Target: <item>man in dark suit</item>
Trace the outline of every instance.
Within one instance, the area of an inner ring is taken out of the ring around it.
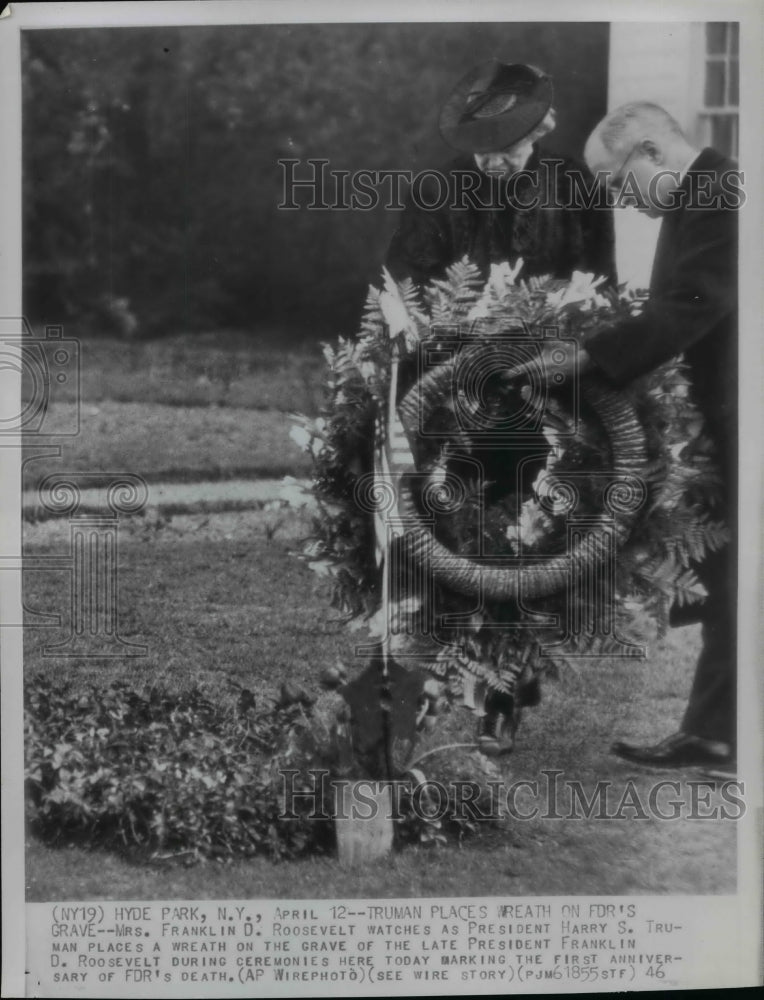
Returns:
[[[575,269],[613,276],[614,270],[612,215],[606,204],[600,210],[575,198],[575,185],[593,183],[583,165],[561,156],[540,152],[536,142],[555,128],[552,80],[538,69],[522,64],[506,64],[493,60],[475,68],[458,83],[440,110],[440,131],[445,142],[461,154],[439,171],[422,172],[423,184],[414,184],[387,254],[386,265],[397,281],[409,277],[421,285],[444,276],[446,268],[468,255],[487,278],[491,263],[524,259],[519,278],[548,274],[568,279]]]
[[[699,150],[690,144],[675,121],[660,107],[642,102],[618,107],[599,124],[586,144],[585,157],[592,172],[607,184],[616,199],[662,221],[650,281],[649,298],[641,314],[595,334],[579,357],[579,370],[594,367],[615,385],[621,385],[682,353],[690,372],[693,398],[703,416],[724,479],[723,515],[731,529],[732,543],[694,567],[708,594],[695,619],[702,622],[702,647],[687,708],[679,731],[653,747],[615,743],[612,752],[628,760],[652,766],[676,767],[697,765],[727,767],[735,760],[735,721],[737,549],[736,545],[737,427],[737,211],[740,201],[739,174],[734,163],[712,149]],[[687,623],[674,613],[671,624]]]

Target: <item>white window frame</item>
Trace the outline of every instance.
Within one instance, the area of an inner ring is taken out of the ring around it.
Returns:
[[[728,27],[739,22],[722,22],[727,26],[724,53],[709,53],[707,47],[706,24],[702,24],[702,78],[700,82],[699,138],[702,145],[712,145],[712,123],[722,118],[731,118],[732,130],[732,150],[722,151],[737,159],[739,144],[739,92],[737,104],[730,103],[730,66],[732,62],[739,62],[739,45],[737,54],[731,52],[732,32]],[[706,105],[705,100],[706,72],[708,64],[719,63],[725,67],[725,86],[724,103],[717,105]]]

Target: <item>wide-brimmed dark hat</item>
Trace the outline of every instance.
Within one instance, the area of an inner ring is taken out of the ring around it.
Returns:
[[[553,95],[551,78],[533,67],[522,64],[504,64],[494,59],[471,70],[456,86],[442,108],[439,125],[442,138],[452,147],[463,152],[479,153],[499,151],[517,143],[531,132],[545,117],[551,106]]]

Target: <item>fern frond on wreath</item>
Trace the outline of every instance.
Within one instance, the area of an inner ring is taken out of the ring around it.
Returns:
[[[406,494],[412,518],[422,518],[424,491],[455,477],[461,486],[458,506],[429,513],[427,523],[405,537],[413,560],[438,551],[436,592],[454,625],[435,627],[430,670],[441,678],[473,677],[488,689],[509,693],[527,661],[539,673],[564,656],[542,657],[539,650],[558,640],[568,619],[595,624],[568,638],[568,649],[578,655],[608,655],[624,636],[638,645],[651,628],[665,629],[670,606],[701,602],[705,594],[692,566],[728,542],[728,528],[714,515],[722,483],[693,402],[685,363],[676,358],[615,393],[583,379],[584,411],[575,414],[567,397],[551,391],[542,397],[507,374],[507,335],[530,350],[549,330],[585,346],[587,335],[630,315],[634,303],[602,289],[593,276],[575,275],[569,282],[545,276],[517,282],[517,266],[496,266],[486,284],[474,263],[464,258],[421,292],[409,281],[396,287],[416,335],[399,341],[402,387],[398,406],[417,464],[417,491]],[[318,504],[310,560],[330,580],[336,605],[368,619],[380,604],[380,573],[374,557],[373,515],[356,504],[355,487],[372,469],[375,414],[386,404],[392,349],[377,289],[370,289],[357,337],[326,348],[328,398],[319,420],[299,425],[314,461],[314,494]],[[514,448],[484,437],[516,413],[526,413],[536,429],[528,432],[553,491],[542,496],[543,478],[521,478]],[[459,367],[440,360],[422,368],[421,345],[439,348],[454,328],[465,334],[462,357],[477,359],[475,386],[464,383]],[[632,478],[638,502],[629,515],[604,509],[602,475],[616,468]],[[565,504],[555,506],[554,495],[567,478],[575,485],[576,514],[587,517],[591,536],[571,550]],[[588,590],[566,585],[615,552],[614,592],[601,580]],[[611,610],[615,629],[598,635],[603,601]],[[482,581],[491,583],[478,605],[474,588]],[[483,423],[472,423],[476,399]],[[425,435],[424,411],[434,415]],[[460,656],[440,651],[462,649]]]

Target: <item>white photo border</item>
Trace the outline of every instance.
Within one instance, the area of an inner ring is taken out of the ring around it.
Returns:
[[[738,765],[746,780],[747,815],[738,825],[738,925],[730,928],[730,958],[751,985],[761,981],[762,814],[762,650],[764,646],[764,560],[764,504],[761,429],[764,423],[762,344],[763,202],[762,83],[764,10],[759,1],[683,0],[584,0],[574,5],[562,0],[539,0],[531,6],[521,0],[482,0],[477,3],[415,0],[356,3],[298,0],[255,0],[212,2],[42,3],[10,4],[0,22],[0,316],[21,316],[21,116],[20,31],[49,28],[276,23],[407,21],[593,21],[644,22],[740,20],[741,95],[740,162],[746,166],[746,204],[741,212],[740,341],[740,536],[742,540],[739,579],[739,673],[738,716],[741,734]],[[2,736],[3,996],[23,996],[25,944],[24,851],[22,757],[22,629],[0,627],[0,663],[2,670]],[[21,553],[20,442],[5,438],[0,449],[0,554],[17,557]],[[0,572],[0,611],[6,620],[21,620],[21,571]],[[20,387],[3,378],[2,389],[20,401]]]

